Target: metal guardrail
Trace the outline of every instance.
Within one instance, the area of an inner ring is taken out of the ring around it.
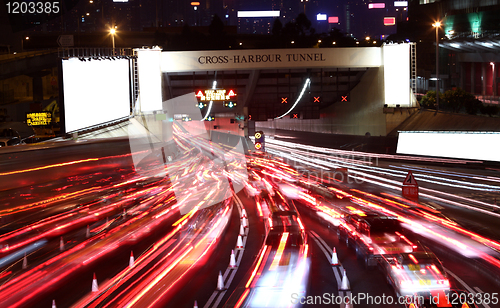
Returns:
[[[490,104],[499,105],[500,103],[500,96],[488,96],[476,95],[476,98],[482,102],[482,103],[486,104]]]
[[[78,57],[82,58],[97,57],[130,56],[134,56],[133,48],[102,48],[82,47],[80,48],[70,47],[68,48],[58,48],[58,57],[61,58]]]
[[[15,61],[27,58],[44,55],[55,53],[57,51],[54,49],[50,50],[32,51],[27,52],[23,52],[12,54],[1,55],[0,58],[0,62],[4,62]]]

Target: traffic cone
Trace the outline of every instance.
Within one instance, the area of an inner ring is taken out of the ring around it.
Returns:
[[[234,250],[232,250],[231,253],[230,258],[230,262],[229,267],[231,268],[235,268],[237,267],[236,264]]]
[[[129,266],[130,268],[134,266],[134,259],[133,252],[132,250],[130,255],[129,262]]]
[[[92,287],[92,292],[96,292],[100,291],[98,289],[98,285],[95,273],[93,274]]]
[[[342,279],[341,285],[339,289],[345,291],[350,290],[350,286],[349,281],[346,275],[346,270],[344,270],[344,273]]]
[[[337,255],[336,250],[336,249],[334,246],[332,255],[331,264],[333,266],[338,266],[339,264]]]
[[[86,236],[86,238],[89,238],[91,236],[90,233],[89,225],[87,225]]]
[[[241,235],[238,235],[236,249],[243,249],[243,246],[242,239]]]
[[[61,235],[60,240],[60,251],[64,251],[65,249],[64,240],[63,242],[63,238]]]
[[[26,269],[27,267],[27,257],[25,252],[24,255],[22,266],[22,269]]]
[[[240,230],[239,234],[242,236],[245,236],[245,233],[244,228],[242,224],[240,224]]]
[[[244,208],[242,209],[241,218],[247,218],[247,214],[245,209]]]
[[[57,308],[56,305],[54,298],[52,302],[52,307],[50,308]]]
[[[225,289],[224,284],[223,278],[221,272],[222,271],[219,271],[218,278],[217,286],[217,290],[220,291]]]
[[[247,218],[242,218],[242,224],[244,228],[247,228],[248,227],[248,223]]]
[[[198,305],[196,300],[195,299],[193,308],[198,308]]]

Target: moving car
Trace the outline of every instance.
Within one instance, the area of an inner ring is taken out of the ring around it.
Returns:
[[[0,137],[0,147],[13,146],[17,145],[22,144],[22,141],[17,137]]]
[[[395,291],[398,296],[412,296],[416,293],[428,292],[429,293],[442,291],[445,292],[450,290],[450,282],[447,277],[443,267],[439,259],[432,252],[426,251],[419,251],[421,252],[401,253],[394,256],[388,256],[383,264],[383,268],[386,274],[388,283],[393,286]]]
[[[411,242],[403,233],[401,225],[399,221],[396,217],[381,215],[375,212],[367,212],[357,209],[354,214],[346,215],[342,220],[337,230],[337,235],[340,241],[345,241],[347,246],[351,246],[355,248],[358,259],[364,260],[366,267],[375,267],[385,255],[389,255],[412,252],[417,249],[418,246]]]
[[[498,298],[493,298],[482,295],[479,293],[473,294],[463,290],[452,289],[448,291],[428,292],[422,292],[414,294],[405,305],[405,308],[478,308],[477,303],[486,303],[493,304],[498,303]]]

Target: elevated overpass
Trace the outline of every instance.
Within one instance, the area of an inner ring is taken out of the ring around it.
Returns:
[[[57,62],[58,56],[57,49],[52,50],[47,50],[23,52],[14,54],[0,55],[0,65],[2,68],[0,71],[0,80],[22,75],[29,75],[36,74],[45,69],[49,69],[57,66]]]
[[[214,128],[228,127],[228,116],[256,121],[258,127],[342,134],[361,135],[367,134],[384,136],[409,115],[409,110],[416,105],[412,89],[411,75],[416,69],[409,59],[414,46],[407,44],[396,44],[378,47],[240,50],[171,52],[152,49],[138,50],[138,68],[140,110],[145,113],[162,110],[162,101],[186,94],[212,88],[215,82],[218,89],[232,89],[238,96],[237,105],[230,110],[220,102],[214,102],[210,110],[202,109],[202,113],[209,112],[215,115]],[[248,125],[232,120],[241,127]]]
[[[172,119],[198,122],[201,129],[230,131],[242,135],[256,127],[351,135],[386,135],[409,116],[409,111],[415,104],[412,88],[416,67],[410,61],[415,46],[409,44],[392,44],[379,47],[233,50],[170,52],[155,48],[134,50],[133,54],[119,57],[115,54],[93,55],[82,49],[67,50],[62,59],[63,109],[67,132],[128,116],[130,107],[135,115],[145,115],[148,119],[163,122],[154,124],[166,128]],[[207,99],[210,91],[219,93],[233,93],[231,97]],[[82,119],[91,120],[79,126],[71,122]]]

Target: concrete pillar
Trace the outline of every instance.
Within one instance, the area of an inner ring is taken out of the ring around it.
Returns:
[[[475,66],[476,62],[471,62],[471,67],[470,71],[471,77],[471,86],[470,93],[475,94],[475,71],[476,73]]]
[[[465,72],[464,63],[462,62],[457,62],[459,75],[459,82],[458,87],[462,88],[460,89],[465,89]]]
[[[496,62],[493,62],[492,71],[492,84],[493,90],[492,92],[493,96],[497,96],[497,76],[496,78],[498,67]]]
[[[33,92],[33,101],[42,101],[43,99],[43,84],[42,77],[40,76],[35,76],[32,78]]]
[[[484,63],[480,63],[481,67],[481,95],[486,95],[486,82],[487,78],[486,77],[486,63],[482,62]]]
[[[243,110],[244,122],[243,120],[244,133],[244,137],[249,137],[248,120],[248,107],[244,107]]]

